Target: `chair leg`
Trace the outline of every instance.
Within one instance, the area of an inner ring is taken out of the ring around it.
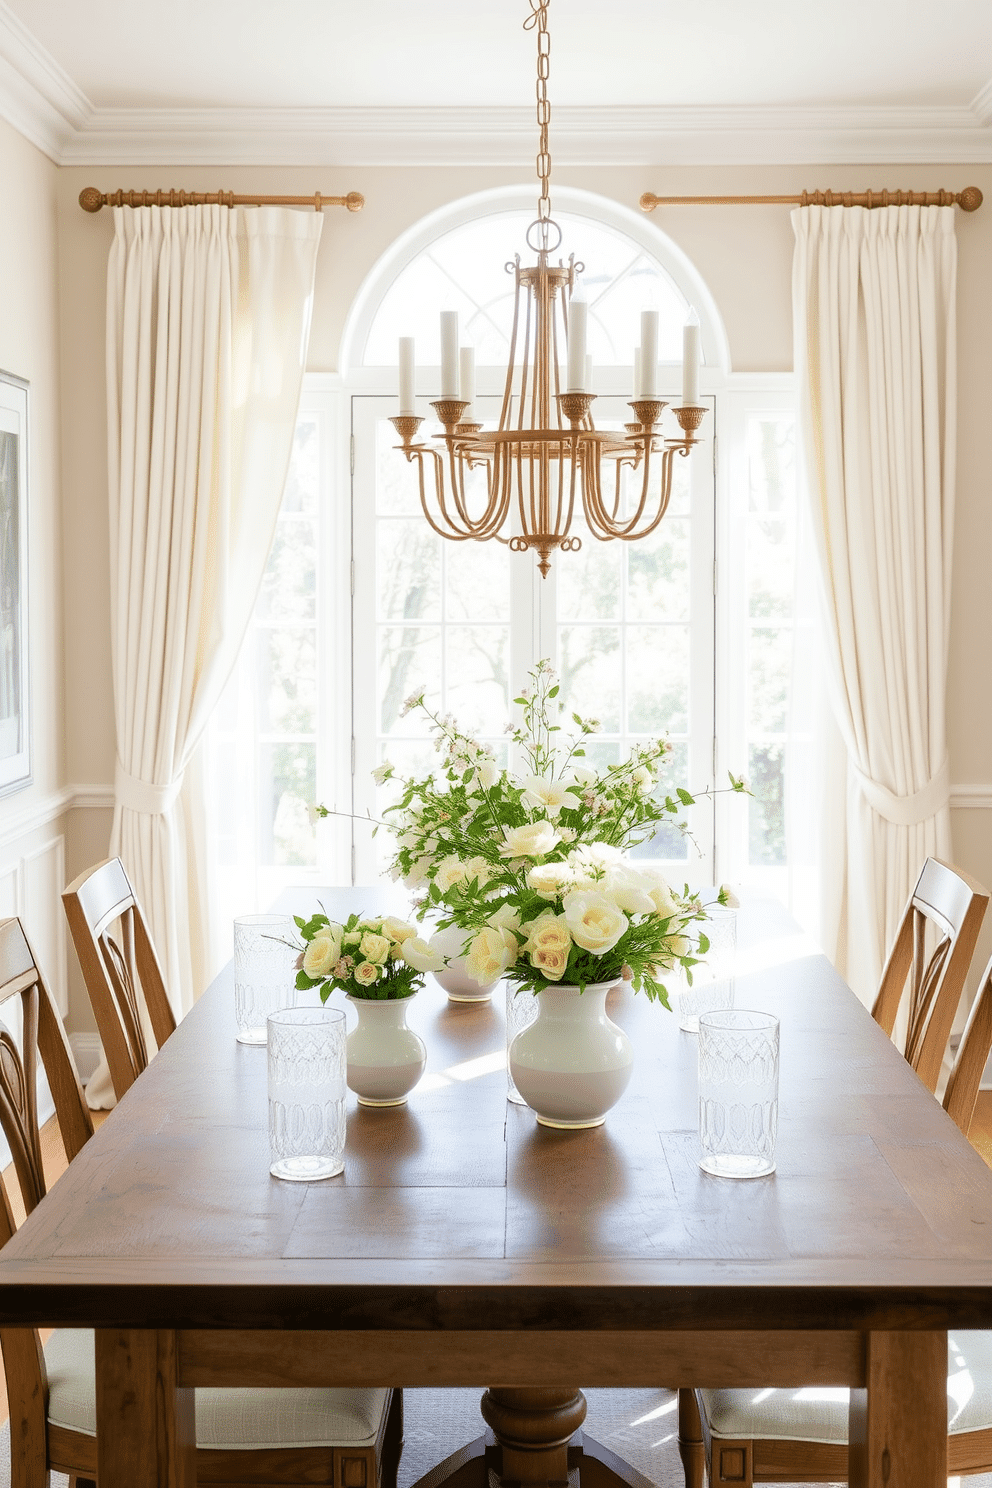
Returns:
[[[705,1448],[703,1438],[701,1416],[693,1389],[679,1388],[678,1393],[678,1447],[684,1470],[685,1488],[703,1488],[705,1465]]]
[[[396,1488],[398,1471],[403,1445],[403,1396],[401,1388],[394,1389],[382,1447],[380,1463],[380,1488]]]

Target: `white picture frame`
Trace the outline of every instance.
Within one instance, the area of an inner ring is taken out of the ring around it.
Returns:
[[[28,516],[29,508],[28,461],[28,382],[0,370],[0,796],[23,788],[31,782],[30,676],[28,621]]]

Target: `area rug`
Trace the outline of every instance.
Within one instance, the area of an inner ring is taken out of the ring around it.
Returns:
[[[591,1436],[631,1464],[658,1488],[683,1488],[684,1479],[677,1448],[676,1399],[674,1392],[663,1390],[588,1390],[586,1428]],[[404,1447],[398,1477],[398,1488],[411,1488],[440,1461],[482,1434],[483,1427],[478,1408],[481,1390],[405,1390],[404,1395]],[[0,1488],[10,1488],[9,1424],[5,1422],[0,1433]],[[949,1488],[992,1488],[992,1474],[949,1480]],[[68,1488],[68,1478],[52,1473],[52,1488]],[[778,1488],[799,1488],[799,1485],[778,1485]]]

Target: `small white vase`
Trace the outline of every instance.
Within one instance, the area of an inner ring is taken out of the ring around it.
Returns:
[[[356,1093],[359,1103],[366,1106],[394,1106],[403,1104],[422,1076],[426,1063],[426,1048],[424,1042],[406,1023],[407,1009],[412,998],[382,1000],[358,998],[349,994],[347,999],[354,1006],[358,1016],[358,1025],[347,1038],[347,1085]]]
[[[451,1002],[489,1002],[500,979],[482,986],[467,973],[467,956],[456,954],[470,936],[470,932],[456,926],[451,926],[434,934],[431,938],[431,945],[447,957],[452,957],[443,971],[433,973],[436,981],[446,992]]]
[[[594,1127],[603,1123],[608,1110],[620,1099],[630,1079],[633,1067],[633,1046],[624,1032],[606,1016],[606,995],[615,983],[589,984],[582,993],[573,985],[548,985],[537,995],[538,1019],[514,1038],[509,1051],[509,1068],[515,1087],[543,1126],[566,1129]]]

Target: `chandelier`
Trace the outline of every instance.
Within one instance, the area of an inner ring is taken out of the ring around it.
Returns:
[[[541,575],[548,575],[552,551],[578,551],[582,538],[568,535],[579,501],[589,533],[601,541],[644,539],[658,527],[671,497],[674,455],[688,456],[707,409],[698,405],[699,327],[694,314],[684,328],[682,404],[671,409],[681,432],[676,438],[663,437],[659,426],[666,403],[658,399],[658,311],[641,313],[641,345],[634,355],[633,419],[622,432],[596,429],[592,416],[591,366],[586,354],[588,304],[577,280],[585,267],[574,260],[550,262],[562,241],[561,229],[551,217],[548,82],[550,49],[547,15],[550,0],[530,0],[531,12],[523,26],[537,33],[538,215],[525,234],[528,245],[538,262],[522,266],[519,254],[505,267],[516,279],[509,357],[498,427],[491,430],[472,420],[475,373],[473,348],[460,347],[457,312],[441,311],[441,397],[430,404],[444,430],[432,443],[416,442],[422,418],[415,414],[415,362],[413,338],[399,341],[399,414],[391,419],[408,462],[417,464],[422,511],[433,530],[450,541],[497,539],[515,551],[537,550]],[[566,352],[564,389],[559,357]]]

